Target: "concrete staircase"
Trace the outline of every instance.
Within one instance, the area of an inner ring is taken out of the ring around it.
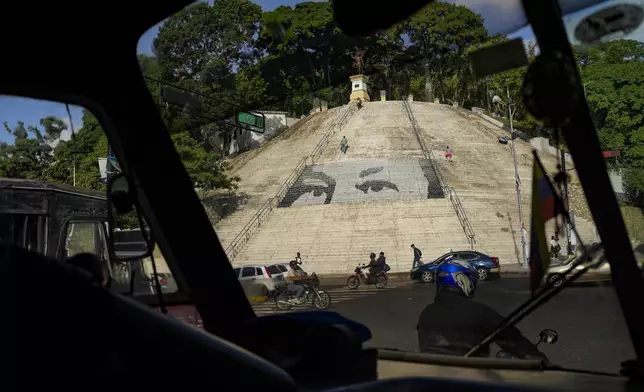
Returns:
[[[266,200],[273,196],[301,162],[302,157],[313,153],[314,159],[298,178],[286,182],[291,185],[279,207],[275,206],[236,255],[233,264],[289,262],[299,250],[302,254],[306,270],[320,273],[349,274],[355,265],[367,261],[369,253],[384,251],[393,271],[407,271],[411,267],[412,253],[409,244],[414,243],[423,250],[425,260],[430,260],[452,249],[469,249],[469,242],[449,200],[431,192],[440,186],[423,153],[402,101],[366,103],[363,108],[352,115],[340,132],[328,129],[342,116],[341,109],[316,115],[318,123],[309,122],[286,138],[269,142],[263,150],[235,171],[243,179],[239,190],[249,195],[248,203],[239,211],[218,223],[216,229],[224,245],[231,241]],[[513,160],[509,147],[498,143],[498,137],[508,132],[489,125],[475,115],[442,105],[412,102],[411,107],[423,142],[436,163],[444,181],[457,195],[476,235],[475,249],[499,257],[503,264],[517,264],[521,259],[521,235],[516,197]],[[529,231],[531,202],[532,163],[522,160],[522,154],[531,154],[531,147],[518,139],[517,150],[523,194],[522,200],[523,212]],[[592,224],[578,216],[577,225],[583,239],[590,242],[595,237]],[[542,154],[546,169],[554,172],[556,161],[554,157]],[[454,163],[446,162],[443,153],[447,145],[453,148]],[[349,148],[346,154],[340,151],[340,140],[347,136]]]
[[[234,261],[235,265],[242,264],[288,262],[293,259],[298,251],[302,253],[304,268],[308,272],[340,274],[350,274],[357,264],[368,262],[370,253],[384,251],[393,272],[409,271],[412,264],[411,244],[415,243],[422,249],[424,260],[431,260],[449,251],[451,246],[455,249],[467,249],[468,243],[460,226],[455,221],[453,209],[447,199],[428,199],[412,201],[377,201],[366,203],[351,203],[297,206],[276,209],[264,223],[261,231],[255,235]]]
[[[378,158],[422,158],[423,154],[418,142],[400,101],[389,101],[387,102],[375,102],[365,103],[362,109],[356,112],[342,132],[338,132],[331,140],[328,147],[321,155],[317,162],[340,162]],[[347,139],[349,147],[346,154],[340,152],[340,143],[344,135]]]
[[[237,165],[231,174],[240,176],[241,180],[236,194],[244,196],[246,200],[236,211],[215,224],[215,229],[222,245],[226,248],[269,198],[273,197],[303,158],[309,155],[313,148],[343,112],[343,106],[315,114],[298,128],[297,132],[285,131],[285,137],[278,137],[263,145],[259,154],[240,165]]]
[[[308,168],[289,191],[280,208],[272,212],[263,224],[261,229],[235,259],[233,264],[289,262],[299,250],[302,254],[306,269],[320,273],[350,274],[356,264],[367,262],[369,253],[384,251],[393,271],[409,271],[412,263],[411,243],[417,244],[423,251],[425,260],[430,260],[452,249],[468,249],[468,241],[457,219],[449,200],[441,197],[440,186],[421,149],[401,102],[370,102],[352,116],[342,131],[335,134],[314,165]],[[346,154],[340,151],[340,142],[343,136],[347,136],[349,148]]]
[[[431,148],[445,181],[456,190],[476,234],[476,249],[499,257],[502,263],[518,263],[521,259],[521,237],[518,208],[516,198],[513,159],[509,146],[498,144],[498,137],[502,135],[508,136],[507,131],[483,123],[478,116],[459,113],[453,108],[447,106],[427,103],[412,102],[411,106],[422,132],[425,141]],[[516,145],[519,162],[519,173],[522,184],[522,207],[527,230],[530,230],[531,193],[532,185],[532,163],[523,161],[522,154],[531,154],[532,149],[529,144],[517,139]],[[577,226],[583,241],[594,241],[593,223],[577,216]],[[555,157],[545,154],[540,154],[546,170],[554,171],[556,164]],[[448,162],[443,155],[448,144],[453,150],[453,162]],[[552,234],[552,224],[547,227],[548,236]],[[562,245],[564,236],[559,238]]]

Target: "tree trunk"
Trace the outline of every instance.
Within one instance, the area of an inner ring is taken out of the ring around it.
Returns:
[[[429,102],[433,102],[434,100],[433,87],[431,79],[430,65],[428,60],[425,63],[425,89],[426,101]]]

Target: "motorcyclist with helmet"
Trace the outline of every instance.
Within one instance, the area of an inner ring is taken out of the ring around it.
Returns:
[[[370,256],[370,260],[369,263],[363,268],[368,268],[369,272],[369,278],[374,277],[383,269],[382,262],[381,258],[382,259],[384,260],[384,254],[385,253],[381,252],[381,257],[378,259],[376,259],[376,254],[371,252]]]
[[[308,284],[308,277],[306,273],[299,266],[296,260],[293,260],[288,263],[290,268],[287,274],[287,289],[296,293],[295,300],[300,300],[305,290],[304,284]]]
[[[479,343],[499,326],[504,318],[490,307],[473,299],[476,289],[477,278],[475,269],[457,260],[453,259],[445,262],[438,267],[436,274],[436,295],[433,303],[426,306],[419,316],[417,328],[420,352],[425,353],[462,356]],[[525,337],[515,326],[511,326],[499,335],[494,342],[504,351],[519,359],[547,359],[530,340]],[[489,345],[482,347],[475,356],[490,356]]]

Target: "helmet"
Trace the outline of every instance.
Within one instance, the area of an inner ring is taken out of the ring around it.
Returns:
[[[438,290],[444,290],[453,291],[469,298],[473,297],[475,293],[477,281],[476,269],[466,262],[455,259],[450,259],[441,264],[438,268],[436,274],[437,278],[436,281]]]
[[[375,253],[371,253],[370,256],[371,260],[372,259],[376,258],[376,254]]]
[[[292,268],[296,268],[298,264],[297,265],[297,261],[293,260],[292,259],[289,263],[289,266]]]

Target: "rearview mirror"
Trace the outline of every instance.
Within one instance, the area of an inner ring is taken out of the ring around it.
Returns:
[[[109,237],[109,249],[111,258],[115,261],[138,261],[151,256],[154,249],[154,241],[151,231],[147,226],[140,210],[136,193],[136,189],[131,183],[128,177],[121,172],[108,179],[107,190]]]
[[[549,329],[545,329],[540,332],[540,333],[537,340],[537,345],[541,343],[552,344],[556,343],[558,339],[558,334],[555,330]]]

